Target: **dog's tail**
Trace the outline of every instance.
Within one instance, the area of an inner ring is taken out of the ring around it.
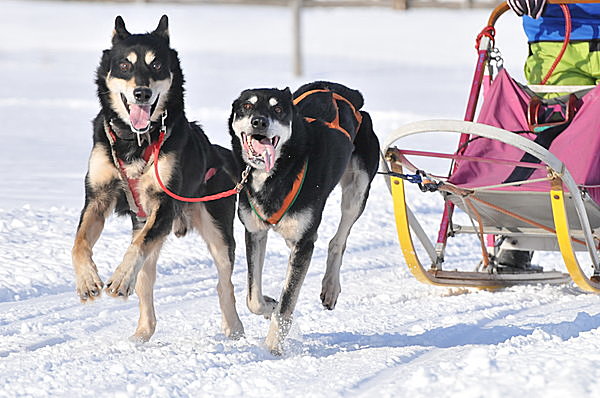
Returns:
[[[372,120],[369,113],[361,110],[362,122],[358,130],[354,143],[355,149],[353,155],[359,157],[364,164],[364,168],[372,181],[377,172],[379,165],[379,159],[380,147],[378,138],[374,130]]]

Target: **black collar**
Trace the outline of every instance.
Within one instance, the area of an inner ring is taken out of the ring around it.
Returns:
[[[119,120],[119,123],[115,123],[116,118],[111,118],[108,123],[111,129],[114,133],[120,140],[131,141],[138,141],[137,133],[133,132],[128,126],[125,128],[119,128],[118,124],[125,124]],[[161,124],[160,122],[151,122],[150,128],[147,132],[147,134],[152,134],[159,131]]]

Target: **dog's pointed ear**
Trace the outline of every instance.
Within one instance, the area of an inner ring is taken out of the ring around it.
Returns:
[[[167,15],[163,15],[161,18],[157,27],[152,33],[153,34],[163,38],[168,42],[169,40],[168,19]]]
[[[123,18],[121,16],[117,16],[115,20],[115,28],[114,26],[112,41],[113,45],[126,38],[132,35],[127,31]]]
[[[289,96],[291,99],[292,95],[291,91],[289,87],[287,87],[283,90],[284,95]]]
[[[235,111],[240,105],[241,99],[246,93],[249,90],[243,90],[237,98],[233,101],[232,106],[232,111]],[[232,113],[233,116],[233,112]]]

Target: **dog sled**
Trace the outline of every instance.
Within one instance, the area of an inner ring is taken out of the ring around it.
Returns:
[[[408,124],[392,132],[382,143],[382,167],[392,197],[399,242],[408,268],[418,281],[432,285],[474,287],[492,289],[524,284],[539,283],[561,284],[572,281],[584,291],[600,292],[600,155],[600,125],[596,116],[600,110],[600,86],[573,86],[521,85],[509,76],[495,47],[494,26],[499,17],[510,8],[504,3],[494,9],[486,26],[478,36],[477,45],[478,57],[464,120],[427,120]],[[432,240],[406,203],[420,191],[425,195],[441,195],[441,217],[436,241]],[[511,249],[540,252],[559,252],[563,263],[558,270],[549,269],[549,264],[521,269],[502,266],[498,260],[502,251]],[[481,249],[481,259],[465,269],[452,269],[452,256],[457,250],[448,250],[456,241],[471,237]],[[448,153],[423,149],[409,149],[415,140],[425,141],[427,133],[434,141],[443,134],[452,134],[458,142],[457,150]],[[565,0],[551,2],[562,4],[567,30],[570,22]],[[546,100],[543,93],[562,93],[558,98]],[[483,103],[480,110],[476,107],[483,87]],[[427,169],[437,167],[440,161],[445,163],[440,171]]]

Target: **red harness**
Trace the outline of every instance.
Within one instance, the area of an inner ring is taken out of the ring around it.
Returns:
[[[145,212],[141,203],[138,187],[139,183],[139,177],[131,177],[127,171],[125,162],[117,156],[114,146],[117,140],[117,136],[107,124],[105,130],[111,146],[113,161],[120,173],[123,180],[127,182],[127,188],[125,192],[131,211],[134,212],[138,220],[145,220],[147,216],[146,212]],[[142,160],[144,161],[143,170],[146,166],[152,153],[153,145],[149,145],[142,154]]]
[[[119,171],[123,180],[127,182],[127,188],[125,192],[130,208],[136,215],[139,220],[145,220],[148,216],[141,203],[138,187],[141,174],[135,177],[130,176],[127,171],[126,164],[122,159],[117,156],[114,147],[117,137],[110,127],[107,126],[105,130],[111,146],[113,160]],[[142,170],[146,168],[149,162],[154,161],[155,173],[160,186],[167,194],[179,200],[190,201],[189,198],[179,197],[168,190],[164,185],[158,174],[158,155],[165,138],[165,132],[161,130],[158,141],[152,143],[147,146],[143,152],[141,158],[144,162]],[[216,174],[217,168],[209,168],[204,175],[204,182],[206,182]]]
[[[165,193],[176,200],[187,202],[202,202],[216,200],[237,194],[241,191],[250,171],[249,165],[242,174],[242,179],[234,188],[224,192],[197,198],[183,197],[172,192],[165,186],[160,177],[158,169],[159,154],[166,136],[164,125],[156,142],[150,143],[143,153],[141,158],[145,162],[143,168],[147,167],[149,162],[153,162],[155,174],[158,184]],[[127,172],[124,161],[116,156],[114,147],[117,137],[107,124],[105,130],[110,143],[114,162],[127,184],[126,196],[130,207],[138,219],[143,220],[147,217],[140,200],[138,186],[140,177],[131,177]],[[350,107],[360,127],[362,116],[350,101],[338,94],[327,89],[316,89],[305,92],[293,100],[293,104],[296,105],[311,94],[330,91],[336,111],[336,116],[332,122],[320,121],[327,126],[343,133],[352,141],[352,135],[340,125],[338,101],[343,101]],[[262,219],[272,224],[276,224],[283,217],[298,195],[307,169],[306,163],[296,178],[291,190],[286,196],[281,208],[268,218],[255,213]],[[209,168],[204,175],[204,183],[211,179],[217,172],[217,168]],[[310,124],[318,119],[304,117]]]

